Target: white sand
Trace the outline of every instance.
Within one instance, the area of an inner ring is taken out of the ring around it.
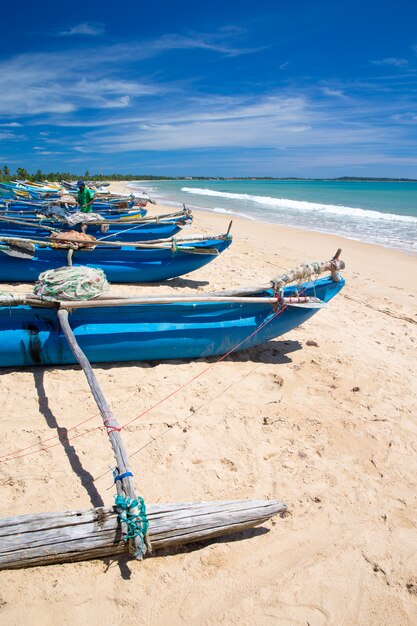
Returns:
[[[266,345],[227,358],[122,432],[139,488],[147,502],[242,498],[278,498],[288,503],[290,515],[263,526],[266,532],[248,532],[238,541],[223,540],[195,549],[160,555],[140,563],[125,560],[95,561],[0,573],[0,620],[2,624],[154,624],[405,625],[417,624],[416,400],[417,292],[415,279],[417,258],[379,247],[340,238],[240,219],[233,222],[234,244],[210,265],[169,285],[139,289],[143,292],[209,290],[263,282],[301,262],[328,259],[342,246],[347,285],[331,304],[303,326]],[[2,515],[81,508],[113,502],[112,453],[104,433],[97,429],[64,445],[64,431],[93,416],[89,422],[69,432],[70,438],[102,423],[82,373],[74,367],[5,371],[0,376],[1,411],[0,456],[61,433],[61,443],[43,452],[0,464]],[[101,385],[122,424],[157,402],[204,369],[206,361],[94,367]],[[221,232],[227,228],[227,217],[200,211],[195,216],[193,232]],[[113,291],[133,292],[138,288],[112,286]],[[150,205],[150,214],[165,210]]]

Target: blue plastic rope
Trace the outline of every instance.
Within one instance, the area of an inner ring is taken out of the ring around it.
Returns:
[[[130,472],[126,472],[120,475],[117,475],[115,469],[113,473],[114,477],[114,482],[116,482],[130,476],[131,477],[133,477],[133,473],[129,471]]]

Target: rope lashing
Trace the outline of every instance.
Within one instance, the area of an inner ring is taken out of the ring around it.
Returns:
[[[271,282],[274,292],[278,292],[286,285],[292,283],[298,283],[311,280],[313,277],[317,277],[324,271],[332,269],[341,268],[343,269],[344,263],[335,258],[332,261],[324,263],[320,262],[314,262],[302,265],[290,271],[280,275],[273,279]]]
[[[16,294],[5,292],[7,291],[0,290],[0,306],[13,306],[25,304],[26,300],[26,294]]]
[[[120,432],[121,428],[118,422],[113,416],[111,412],[110,414],[106,414],[105,418],[103,420],[108,435],[113,432]]]
[[[133,473],[129,471],[122,474],[114,476],[114,482],[116,482],[120,480],[122,480],[127,477],[133,477]]]
[[[45,301],[62,300],[70,301],[73,300],[87,300],[98,297],[110,288],[104,273],[101,269],[82,266],[76,267],[63,267],[41,273],[34,286],[33,293]]]
[[[143,498],[133,499],[118,494],[115,499],[115,505],[121,523],[127,525],[127,531],[122,538],[124,542],[129,542],[139,536],[142,543],[141,548],[134,553],[134,557],[139,557],[143,554],[145,546],[145,536],[147,535],[149,524],[147,516],[145,503]]]

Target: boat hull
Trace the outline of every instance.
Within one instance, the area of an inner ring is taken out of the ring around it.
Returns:
[[[91,250],[85,249],[72,252],[72,266],[85,266],[102,269],[109,281],[114,283],[151,282],[156,282],[183,275],[201,268],[216,258],[213,249],[220,253],[224,251],[232,242],[230,238],[225,240],[219,239],[200,242],[190,242],[185,246],[197,248],[198,253],[184,251],[179,243],[176,250],[161,247],[153,249],[126,247],[101,247]],[[28,259],[8,256],[0,250],[0,282],[35,282],[42,272],[67,265],[67,250],[57,250],[36,246],[34,258]]]
[[[242,303],[195,302],[189,303],[135,305],[113,307],[77,309],[70,314],[69,320],[77,341],[89,360],[94,363],[200,358],[225,354],[233,349],[242,350],[261,344],[285,333],[305,322],[317,312],[315,308],[287,307],[277,311],[270,304]],[[19,306],[0,308],[0,366],[62,365],[75,363],[75,359],[59,326],[55,310],[36,307]],[[330,277],[310,283],[305,283],[302,288],[302,294],[317,297],[326,302],[335,296],[343,287],[345,281],[333,282]],[[295,288],[285,288],[285,295],[295,294]],[[256,295],[267,295],[272,292],[263,292]]]
[[[108,229],[101,225],[88,224],[85,232],[99,239],[103,238],[110,240],[131,242],[140,241],[146,241],[169,238],[173,236],[180,231],[184,224],[183,220],[172,220],[163,222],[147,222],[135,224],[131,222],[126,222],[115,224],[111,224]],[[38,240],[47,238],[51,235],[49,230],[33,227],[19,226],[2,222],[0,224],[0,236],[7,237],[21,237],[34,239]],[[42,223],[57,229],[66,230],[81,230],[80,225],[70,227],[45,220]]]
[[[39,215],[46,209],[40,204],[38,208],[34,207],[33,203],[17,202],[12,202],[3,208],[0,203],[0,216],[12,219],[37,219]],[[106,219],[134,218],[139,219],[146,216],[148,209],[140,208],[131,208],[121,209],[109,203],[94,203],[93,208],[94,212],[99,214]],[[67,209],[68,214],[75,213],[74,209]],[[113,215],[114,218],[108,217]]]

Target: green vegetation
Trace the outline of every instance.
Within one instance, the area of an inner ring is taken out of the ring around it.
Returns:
[[[177,180],[261,180],[300,181],[307,180],[348,181],[403,182],[417,182],[417,179],[380,177],[361,177],[347,176],[332,178],[314,178],[292,177],[273,177],[269,176],[263,177],[237,176],[231,177],[209,176],[170,176],[135,174],[121,174],[117,173],[107,174],[90,174],[88,168],[83,174],[77,173],[77,174],[66,172],[53,172],[43,173],[39,168],[33,175],[25,169],[19,166],[13,174],[7,165],[3,165],[0,169],[0,181],[4,182],[17,179],[21,180],[58,182],[62,180],[75,180],[82,179],[100,182],[101,181],[122,181]]]
[[[0,170],[0,181],[5,182],[18,179],[32,181],[45,181],[58,182],[62,180],[75,180],[82,179],[98,181],[120,181],[129,180],[133,181],[140,180],[173,180],[180,177],[174,177],[147,175],[138,174],[134,175],[130,174],[119,174],[115,173],[106,175],[102,174],[98,174],[90,175],[87,169],[84,174],[65,172],[49,172],[45,173],[38,169],[33,175],[23,168],[18,167],[15,173],[11,172],[8,166],[4,165]]]

